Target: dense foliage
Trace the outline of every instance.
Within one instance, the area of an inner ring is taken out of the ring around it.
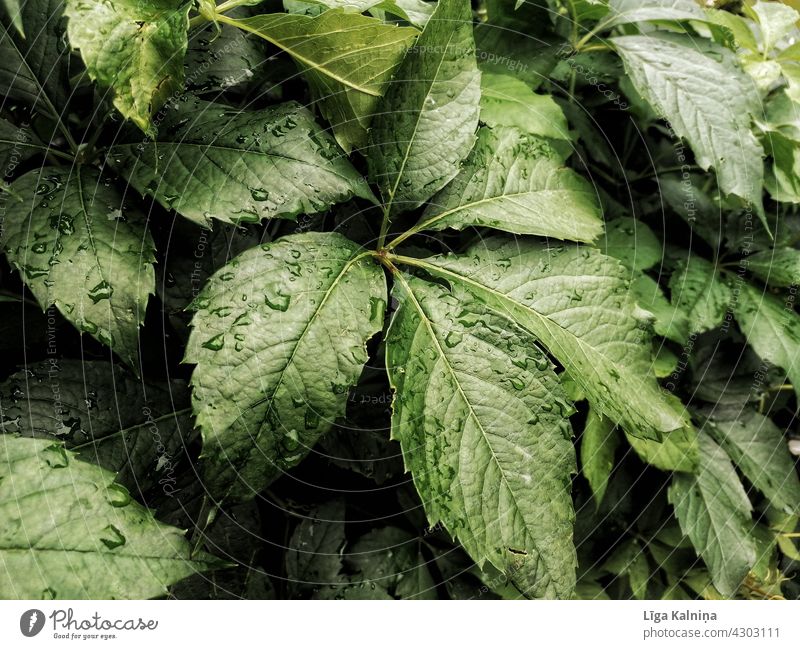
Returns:
[[[800,35],[800,14],[787,2],[697,2],[685,0],[344,0],[103,0],[3,0],[0,48],[2,200],[0,514],[0,598],[272,597],[331,598],[795,598],[799,596],[797,396],[800,392]]]

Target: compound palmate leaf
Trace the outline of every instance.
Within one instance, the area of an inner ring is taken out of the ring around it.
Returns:
[[[487,561],[506,573],[527,596],[541,598],[569,598],[575,585],[575,552],[572,540],[573,507],[570,492],[570,476],[576,469],[568,418],[572,410],[548,359],[532,337],[457,288],[452,294],[439,285],[400,275],[393,291],[400,303],[387,335],[387,367],[394,392],[392,434],[402,445],[406,467],[410,470],[431,522],[441,521],[481,566]]]
[[[197,365],[192,376],[194,410],[203,435],[206,485],[217,497],[250,498],[285,470],[298,463],[344,411],[349,387],[356,382],[367,359],[365,344],[382,326],[386,301],[384,272],[355,244],[333,232],[290,235],[272,243],[246,251],[215,273],[193,304],[195,312],[186,360]]]
[[[373,196],[366,184],[329,135],[315,121],[310,111],[293,101],[258,111],[242,111],[221,108],[214,103],[184,96],[160,125],[158,137],[152,141],[117,145],[111,149],[110,160],[139,192],[152,195],[163,205],[200,224],[206,224],[211,217],[225,222],[257,221],[263,218],[293,218],[299,214],[321,211],[333,204],[356,195],[369,199]]]
[[[372,179],[378,184],[387,210],[396,209],[401,211],[416,208],[457,175],[460,163],[473,147],[478,120],[480,95],[480,76],[477,65],[470,4],[467,0],[440,0],[431,18],[413,48],[408,51],[375,116],[367,156]]]
[[[545,140],[524,134],[515,128],[504,127],[484,128],[479,131],[475,148],[465,162],[462,170],[442,191],[432,198],[424,213],[419,227],[428,230],[440,230],[446,228],[462,229],[468,226],[485,226],[517,234],[529,234],[590,243],[602,233],[603,224],[595,191],[590,184],[573,171],[562,166],[559,157]]]
[[[668,35],[624,36],[610,39],[622,59],[631,81],[639,94],[648,100],[680,137],[687,138],[699,165],[705,169],[714,168],[722,191],[742,198],[751,203],[763,220],[762,189],[764,152],[751,130],[751,119],[762,111],[760,99],[755,87],[734,62],[732,53],[722,47],[714,49],[714,57],[707,55],[687,38],[674,38]]]
[[[750,533],[753,526],[750,514],[752,507],[745,491],[726,453],[707,435],[701,432],[699,440],[700,454],[699,466],[696,474],[675,473],[668,494],[683,532],[691,539],[693,545],[708,567],[715,587],[727,598],[733,595],[755,562],[756,556],[755,545]]]
[[[628,290],[628,272],[619,262],[592,249],[578,246],[551,247],[544,243],[527,240],[513,241],[499,237],[476,244],[462,255],[439,256],[423,260],[400,258],[404,262],[419,266],[451,283],[462,286],[496,311],[507,316],[530,332],[566,369],[570,377],[583,388],[596,412],[622,425],[626,432],[640,437],[660,439],[661,433],[683,427],[683,418],[660,392],[650,366],[650,345],[643,326],[644,313],[638,310]]]
[[[53,305],[75,326],[111,348],[132,367],[138,367],[138,327],[143,322],[148,298],[155,288],[154,261],[154,244],[141,216],[134,212],[128,213],[123,197],[111,183],[91,167],[80,166],[73,169],[46,167],[29,172],[13,182],[12,187],[25,200],[9,204],[2,241],[5,252],[43,308]]]
[[[126,489],[115,483],[113,473],[79,460],[56,441],[0,435],[0,599],[137,599],[164,596],[168,586],[192,574],[219,566],[221,562],[200,551],[190,558],[190,547],[181,530],[157,521],[149,510],[132,500]]]
[[[68,17],[68,32],[72,46],[79,49],[91,78],[114,90],[114,104],[119,111],[147,133],[153,132],[151,117],[169,96],[182,88],[183,78],[183,58],[187,48],[188,12],[192,3],[185,0],[67,0],[65,12]]]
[[[386,84],[399,64],[406,49],[412,45],[418,33],[416,29],[386,24],[377,19],[347,12],[342,9],[332,9],[317,16],[275,13],[238,19],[220,15],[220,20],[257,35],[289,53],[299,65],[316,94],[322,113],[331,124],[337,140],[346,152],[365,143],[371,117],[385,89]]]

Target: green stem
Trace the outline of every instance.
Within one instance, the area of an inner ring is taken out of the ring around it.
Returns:
[[[377,246],[378,250],[383,249],[390,224],[389,213],[390,215],[391,201],[384,209]],[[393,243],[397,244],[394,241],[388,245],[390,249]],[[410,236],[410,234],[406,233]]]
[[[214,11],[215,16],[226,12],[239,6],[245,5],[251,2],[251,0],[228,0],[217,6]],[[213,21],[214,16],[207,16],[201,13],[189,20],[189,28],[191,29],[206,22],[209,22]]]

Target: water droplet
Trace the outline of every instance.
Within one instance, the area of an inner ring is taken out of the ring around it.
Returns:
[[[224,334],[221,333],[214,336],[202,344],[202,347],[214,351],[218,351],[223,348],[225,342],[224,338]]]
[[[101,536],[100,540],[104,543],[108,549],[114,549],[123,546],[126,542],[126,538],[118,528],[111,523],[104,528],[104,534],[107,536]]]

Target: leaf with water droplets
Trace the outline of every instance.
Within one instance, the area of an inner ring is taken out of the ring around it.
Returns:
[[[387,208],[402,211],[413,209],[431,197],[458,173],[460,164],[473,147],[478,120],[480,95],[480,74],[477,67],[470,3],[466,0],[440,0],[433,14],[413,48],[409,50],[377,111],[370,134],[371,144],[366,153],[372,180],[378,185]]]
[[[555,373],[533,336],[455,287],[452,293],[440,286],[412,277],[397,274],[394,293],[400,304],[387,334],[386,363],[394,393],[391,436],[399,441],[431,524],[441,521],[481,567],[487,562],[507,574],[528,597],[563,598],[571,596],[575,583],[575,551],[572,541],[573,508],[570,489],[575,460],[568,417],[573,411]],[[446,336],[455,331],[462,335],[459,342],[448,346]]]
[[[0,562],[5,568],[0,583],[0,599],[139,599],[164,596],[168,586],[190,575],[216,568],[223,564],[207,553],[197,552],[190,556],[190,547],[183,531],[155,520],[151,512],[130,498],[124,488],[115,483],[113,473],[78,459],[56,441],[0,435]]]
[[[569,376],[585,391],[592,406],[634,436],[658,440],[661,433],[683,427],[685,420],[665,400],[653,375],[650,339],[645,323],[650,314],[637,307],[629,290],[630,272],[617,261],[588,247],[572,246],[551,247],[541,242],[494,237],[475,244],[462,255],[447,255],[409,262],[469,291],[499,313],[504,314],[529,331],[565,368]]]
[[[151,195],[163,205],[204,226],[212,218],[230,223],[256,221],[266,218],[293,218],[300,214],[324,211],[332,205],[355,196],[374,200],[368,186],[330,136],[315,121],[310,111],[294,101],[257,111],[239,111],[184,95],[168,112],[160,127],[159,136],[153,141],[119,144],[111,148],[109,160],[139,192]]]
[[[484,226],[517,234],[529,234],[591,243],[603,230],[599,202],[591,185],[572,170],[562,166],[558,155],[544,139],[524,134],[515,128],[499,126],[493,129],[483,128],[478,132],[478,142],[459,173],[446,187],[432,198],[417,227],[424,230],[461,229],[470,226]]]
[[[222,21],[259,36],[290,54],[303,72],[317,98],[319,107],[324,117],[330,122],[337,141],[346,152],[365,143],[371,117],[404,53],[412,44],[418,33],[417,29],[388,24],[378,19],[347,12],[339,7],[315,16],[281,13],[273,13],[238,19],[219,17]]]
[[[65,12],[69,19],[68,28],[70,43],[79,50],[91,78],[114,92],[114,105],[125,117],[130,119],[146,133],[153,134],[156,130],[151,120],[169,96],[181,90],[183,85],[183,60],[187,47],[188,13],[192,3],[185,0],[67,0]]]
[[[14,181],[12,186],[24,199],[22,203],[9,202],[2,242],[5,252],[43,308],[53,305],[76,327],[109,347],[130,366],[138,371],[138,329],[144,318],[149,295],[154,292],[155,280],[153,265],[155,254],[154,244],[141,215],[127,209],[123,196],[92,167],[82,166],[73,170],[47,167],[31,171]]]
[[[356,382],[367,359],[365,342],[383,327],[384,312],[372,305],[386,300],[384,274],[368,255],[338,233],[311,233],[286,236],[273,243],[247,250],[213,275],[193,305],[194,313],[186,360],[197,365],[192,376],[193,405],[204,440],[205,484],[217,498],[248,499],[301,460],[321,436],[344,414],[348,388]]]

